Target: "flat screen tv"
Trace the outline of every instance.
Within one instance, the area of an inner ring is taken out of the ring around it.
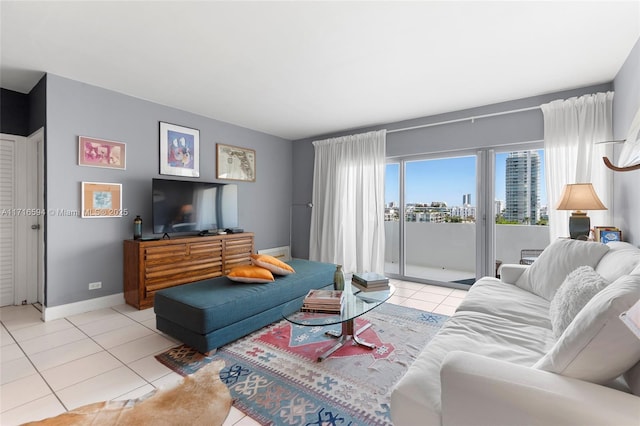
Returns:
[[[238,212],[237,185],[233,184],[211,183],[206,182],[160,179],[153,178],[152,183],[153,200],[152,209],[153,230],[154,234],[193,233],[238,227]]]

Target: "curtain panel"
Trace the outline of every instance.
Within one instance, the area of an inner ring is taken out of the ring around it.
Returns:
[[[342,264],[345,272],[384,272],[384,183],[386,144],[386,130],[322,140],[313,142],[315,152],[311,223],[310,232],[310,260]]]
[[[560,198],[565,184],[580,183],[592,183],[597,194],[607,208],[611,209],[613,205],[613,183],[612,172],[606,168],[602,160],[603,155],[611,157],[613,148],[609,145],[597,143],[613,140],[612,119],[613,92],[606,92],[550,102],[541,106],[544,117],[545,174],[547,189],[550,241],[569,235],[568,223],[571,212],[556,210],[556,206]],[[588,211],[592,226],[611,225],[611,210]]]

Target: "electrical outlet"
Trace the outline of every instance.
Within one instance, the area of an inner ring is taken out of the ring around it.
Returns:
[[[100,282],[92,282],[93,283],[89,283],[88,287],[90,291],[91,290],[100,289],[102,287],[102,283]]]

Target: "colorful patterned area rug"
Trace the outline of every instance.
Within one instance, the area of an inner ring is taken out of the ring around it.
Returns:
[[[191,374],[214,359],[223,359],[227,365],[221,372],[221,378],[227,385],[234,400],[234,406],[264,425],[390,425],[390,393],[394,384],[401,378],[420,352],[449,317],[386,303],[356,320],[356,330],[367,324],[373,324],[358,337],[376,345],[376,350],[347,344],[322,362],[317,362],[317,357],[335,344],[335,339],[324,334],[328,330],[340,331],[340,326],[312,327],[298,326],[282,320],[221,348],[212,355],[203,354],[183,345],[156,356],[159,361],[181,375]]]

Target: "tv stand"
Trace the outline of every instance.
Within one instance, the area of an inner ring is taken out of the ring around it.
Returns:
[[[152,308],[155,291],[167,288],[226,275],[235,266],[251,263],[251,255],[254,250],[254,233],[237,234],[179,237],[152,241],[124,240],[124,295],[127,303],[139,309]]]
[[[162,239],[171,239],[170,235],[166,232],[165,232],[162,237]]]

